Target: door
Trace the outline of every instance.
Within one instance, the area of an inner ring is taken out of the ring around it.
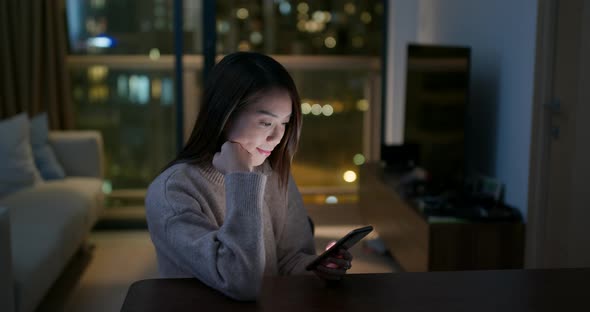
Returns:
[[[588,198],[590,194],[590,2],[583,0],[558,1],[557,0],[540,1],[539,38],[537,59],[536,90],[532,152],[529,206],[529,220],[527,238],[527,268],[579,267],[590,267],[590,202]]]

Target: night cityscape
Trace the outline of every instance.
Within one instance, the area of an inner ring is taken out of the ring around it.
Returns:
[[[70,65],[72,92],[76,109],[76,128],[99,129],[105,138],[106,174],[105,192],[130,189],[144,189],[163,167],[176,153],[176,114],[174,94],[174,67],[153,69],[149,66],[141,69],[110,61],[121,56],[143,57],[146,63],[156,62],[173,53],[172,0],[128,1],[91,0],[87,1],[67,1],[67,14],[71,56],[93,58],[101,62]],[[217,51],[220,55],[239,50],[261,52],[279,56],[299,55],[303,64],[307,57],[323,57],[328,59],[335,56],[362,57],[380,60],[383,12],[383,1],[216,1]],[[344,63],[331,68],[291,68],[287,66],[297,85],[302,101],[304,124],[299,150],[294,161],[293,174],[301,187],[356,187],[356,166],[364,162],[363,147],[363,130],[364,114],[381,99],[368,98],[367,90],[371,75],[378,74],[379,68],[350,68]],[[201,54],[201,23],[202,9],[200,1],[184,1],[184,29],[185,55]],[[194,85],[190,86],[195,97],[185,97],[183,106],[198,105],[201,79],[195,79]],[[185,68],[184,72],[200,78],[201,70]]]

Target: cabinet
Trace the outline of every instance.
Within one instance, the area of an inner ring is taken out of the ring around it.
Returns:
[[[380,165],[368,163],[360,167],[359,204],[362,216],[367,223],[373,225],[388,249],[404,270],[414,272],[460,270],[518,269],[523,267],[524,247],[524,224],[520,222],[456,222],[432,221],[417,210],[408,202],[402,199],[395,190],[397,180],[395,176],[386,172]]]

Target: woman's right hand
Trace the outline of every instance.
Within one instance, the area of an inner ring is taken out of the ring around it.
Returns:
[[[313,270],[317,276],[323,279],[328,280],[340,280],[346,273],[351,267],[351,264],[353,257],[351,253],[348,250],[341,248],[334,255],[330,256],[320,264]],[[327,250],[334,245],[337,241],[332,241],[327,245],[325,249]]]
[[[250,153],[237,142],[226,141],[222,146],[220,152],[214,154],[212,165],[220,172],[224,175],[235,172],[252,172],[252,159]]]

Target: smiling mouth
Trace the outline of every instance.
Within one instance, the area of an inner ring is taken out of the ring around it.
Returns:
[[[257,148],[258,152],[265,156],[269,156],[270,155],[272,151],[268,151],[263,149]]]

